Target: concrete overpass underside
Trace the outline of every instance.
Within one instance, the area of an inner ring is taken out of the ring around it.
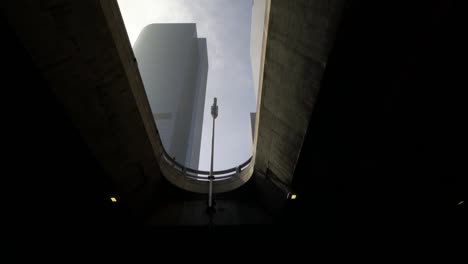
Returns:
[[[99,163],[110,177],[117,191],[128,206],[138,212],[142,212],[151,207],[163,183],[161,170],[158,163],[161,153],[160,140],[151,114],[137,66],[116,1],[65,1],[8,1],[4,8],[7,20],[43,77]],[[288,1],[272,1],[271,6],[270,26],[267,42],[264,85],[262,91],[258,129],[258,143],[255,168],[259,175],[275,175],[282,184],[283,192],[290,185],[320,81],[325,65],[338,15],[339,4],[322,1],[298,1],[292,4]]]
[[[283,225],[289,227],[288,232],[306,236],[300,228],[308,227],[323,238],[351,230],[357,225],[364,229],[393,218],[396,227],[406,227],[431,214],[430,208],[461,224],[458,208],[449,206],[463,198],[463,179],[455,174],[439,174],[433,177],[428,176],[433,169],[447,172],[445,159],[440,154],[445,145],[430,141],[441,137],[432,129],[433,122],[445,122],[445,131],[462,131],[440,118],[430,102],[438,101],[434,96],[441,94],[439,87],[453,87],[461,78],[453,66],[458,51],[463,50],[459,36],[460,28],[456,8],[447,1],[428,1],[427,5],[405,4],[406,10],[396,4],[380,5],[371,1],[357,1],[346,5],[340,0],[272,0],[269,5],[268,28],[264,51],[264,64],[256,122],[253,176],[245,185],[232,192],[218,195],[219,207],[217,225]],[[21,228],[33,230],[74,225],[84,225],[104,227],[143,226],[158,227],[186,225],[204,226],[207,220],[203,212],[205,195],[186,192],[171,185],[161,174],[161,144],[149,107],[135,60],[116,1],[74,0],[9,0],[1,5],[5,61],[9,67],[4,80],[17,85],[8,89],[12,112],[9,138],[15,139],[16,145],[6,150],[14,157],[8,165],[16,173],[12,186],[18,187],[12,196],[14,212]],[[426,199],[427,205],[413,211],[418,196]],[[297,192],[299,199],[295,202],[285,200],[288,191]],[[107,200],[111,195],[119,197],[119,203],[113,205]],[[31,224],[29,214],[42,215]],[[445,101],[458,106],[451,96]],[[460,112],[453,111],[444,116],[453,116]],[[385,211],[376,209],[380,201]],[[420,20],[413,19],[415,13],[420,14]],[[33,205],[28,197],[37,197]]]

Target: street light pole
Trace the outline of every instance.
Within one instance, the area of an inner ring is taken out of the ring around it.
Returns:
[[[217,98],[215,96],[213,104],[211,107],[211,114],[213,118],[212,135],[211,156],[211,163],[209,179],[209,192],[208,209],[210,210],[214,209],[213,206],[213,182],[214,178],[213,171],[214,149],[214,145],[215,127],[215,119],[217,118],[218,114]]]

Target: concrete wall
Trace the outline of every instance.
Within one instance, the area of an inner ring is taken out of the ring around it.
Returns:
[[[157,132],[150,124],[151,112],[144,104],[138,105],[137,100],[145,101],[144,92],[133,90],[137,86],[142,85],[138,74],[129,77],[128,71],[138,72],[129,41],[117,5],[112,1],[31,1],[6,1],[2,10],[8,22],[30,55],[38,70],[46,81],[50,89],[60,102],[94,155],[117,188],[123,202],[128,204],[137,212],[143,211],[154,192],[161,174],[153,147],[155,140],[147,136]],[[68,174],[64,171],[64,178]]]
[[[286,0],[272,0],[270,6],[266,51],[262,84],[259,94],[261,94],[260,103],[257,113],[258,119],[257,123],[255,168],[259,175],[268,176],[282,188],[288,190],[307,130],[310,117],[320,85],[321,80],[333,41],[341,10],[343,1],[305,0],[290,1]]]
[[[250,49],[251,63],[253,75],[253,85],[256,102],[257,101],[260,76],[261,72],[260,71],[261,57],[263,41],[264,31],[267,0],[252,0],[252,9],[251,32]]]

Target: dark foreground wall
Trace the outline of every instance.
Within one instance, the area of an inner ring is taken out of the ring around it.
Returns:
[[[374,238],[385,239],[391,236],[402,242],[408,238],[428,239],[433,242],[440,235],[461,239],[466,219],[463,215],[466,204],[457,205],[461,201],[466,201],[467,185],[462,143],[466,131],[462,126],[466,110],[461,91],[466,86],[464,58],[464,15],[459,12],[460,8],[451,1],[427,1],[423,3],[403,2],[349,1],[322,81],[322,85],[293,181],[293,189],[300,193],[302,198],[295,213],[309,216],[301,218],[303,228],[314,230],[318,228],[325,235],[352,237],[370,235]]]

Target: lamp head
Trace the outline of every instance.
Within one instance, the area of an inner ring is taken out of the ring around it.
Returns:
[[[211,107],[211,115],[212,115],[214,119],[216,119],[218,115],[218,110],[217,99],[215,96],[213,104]]]

